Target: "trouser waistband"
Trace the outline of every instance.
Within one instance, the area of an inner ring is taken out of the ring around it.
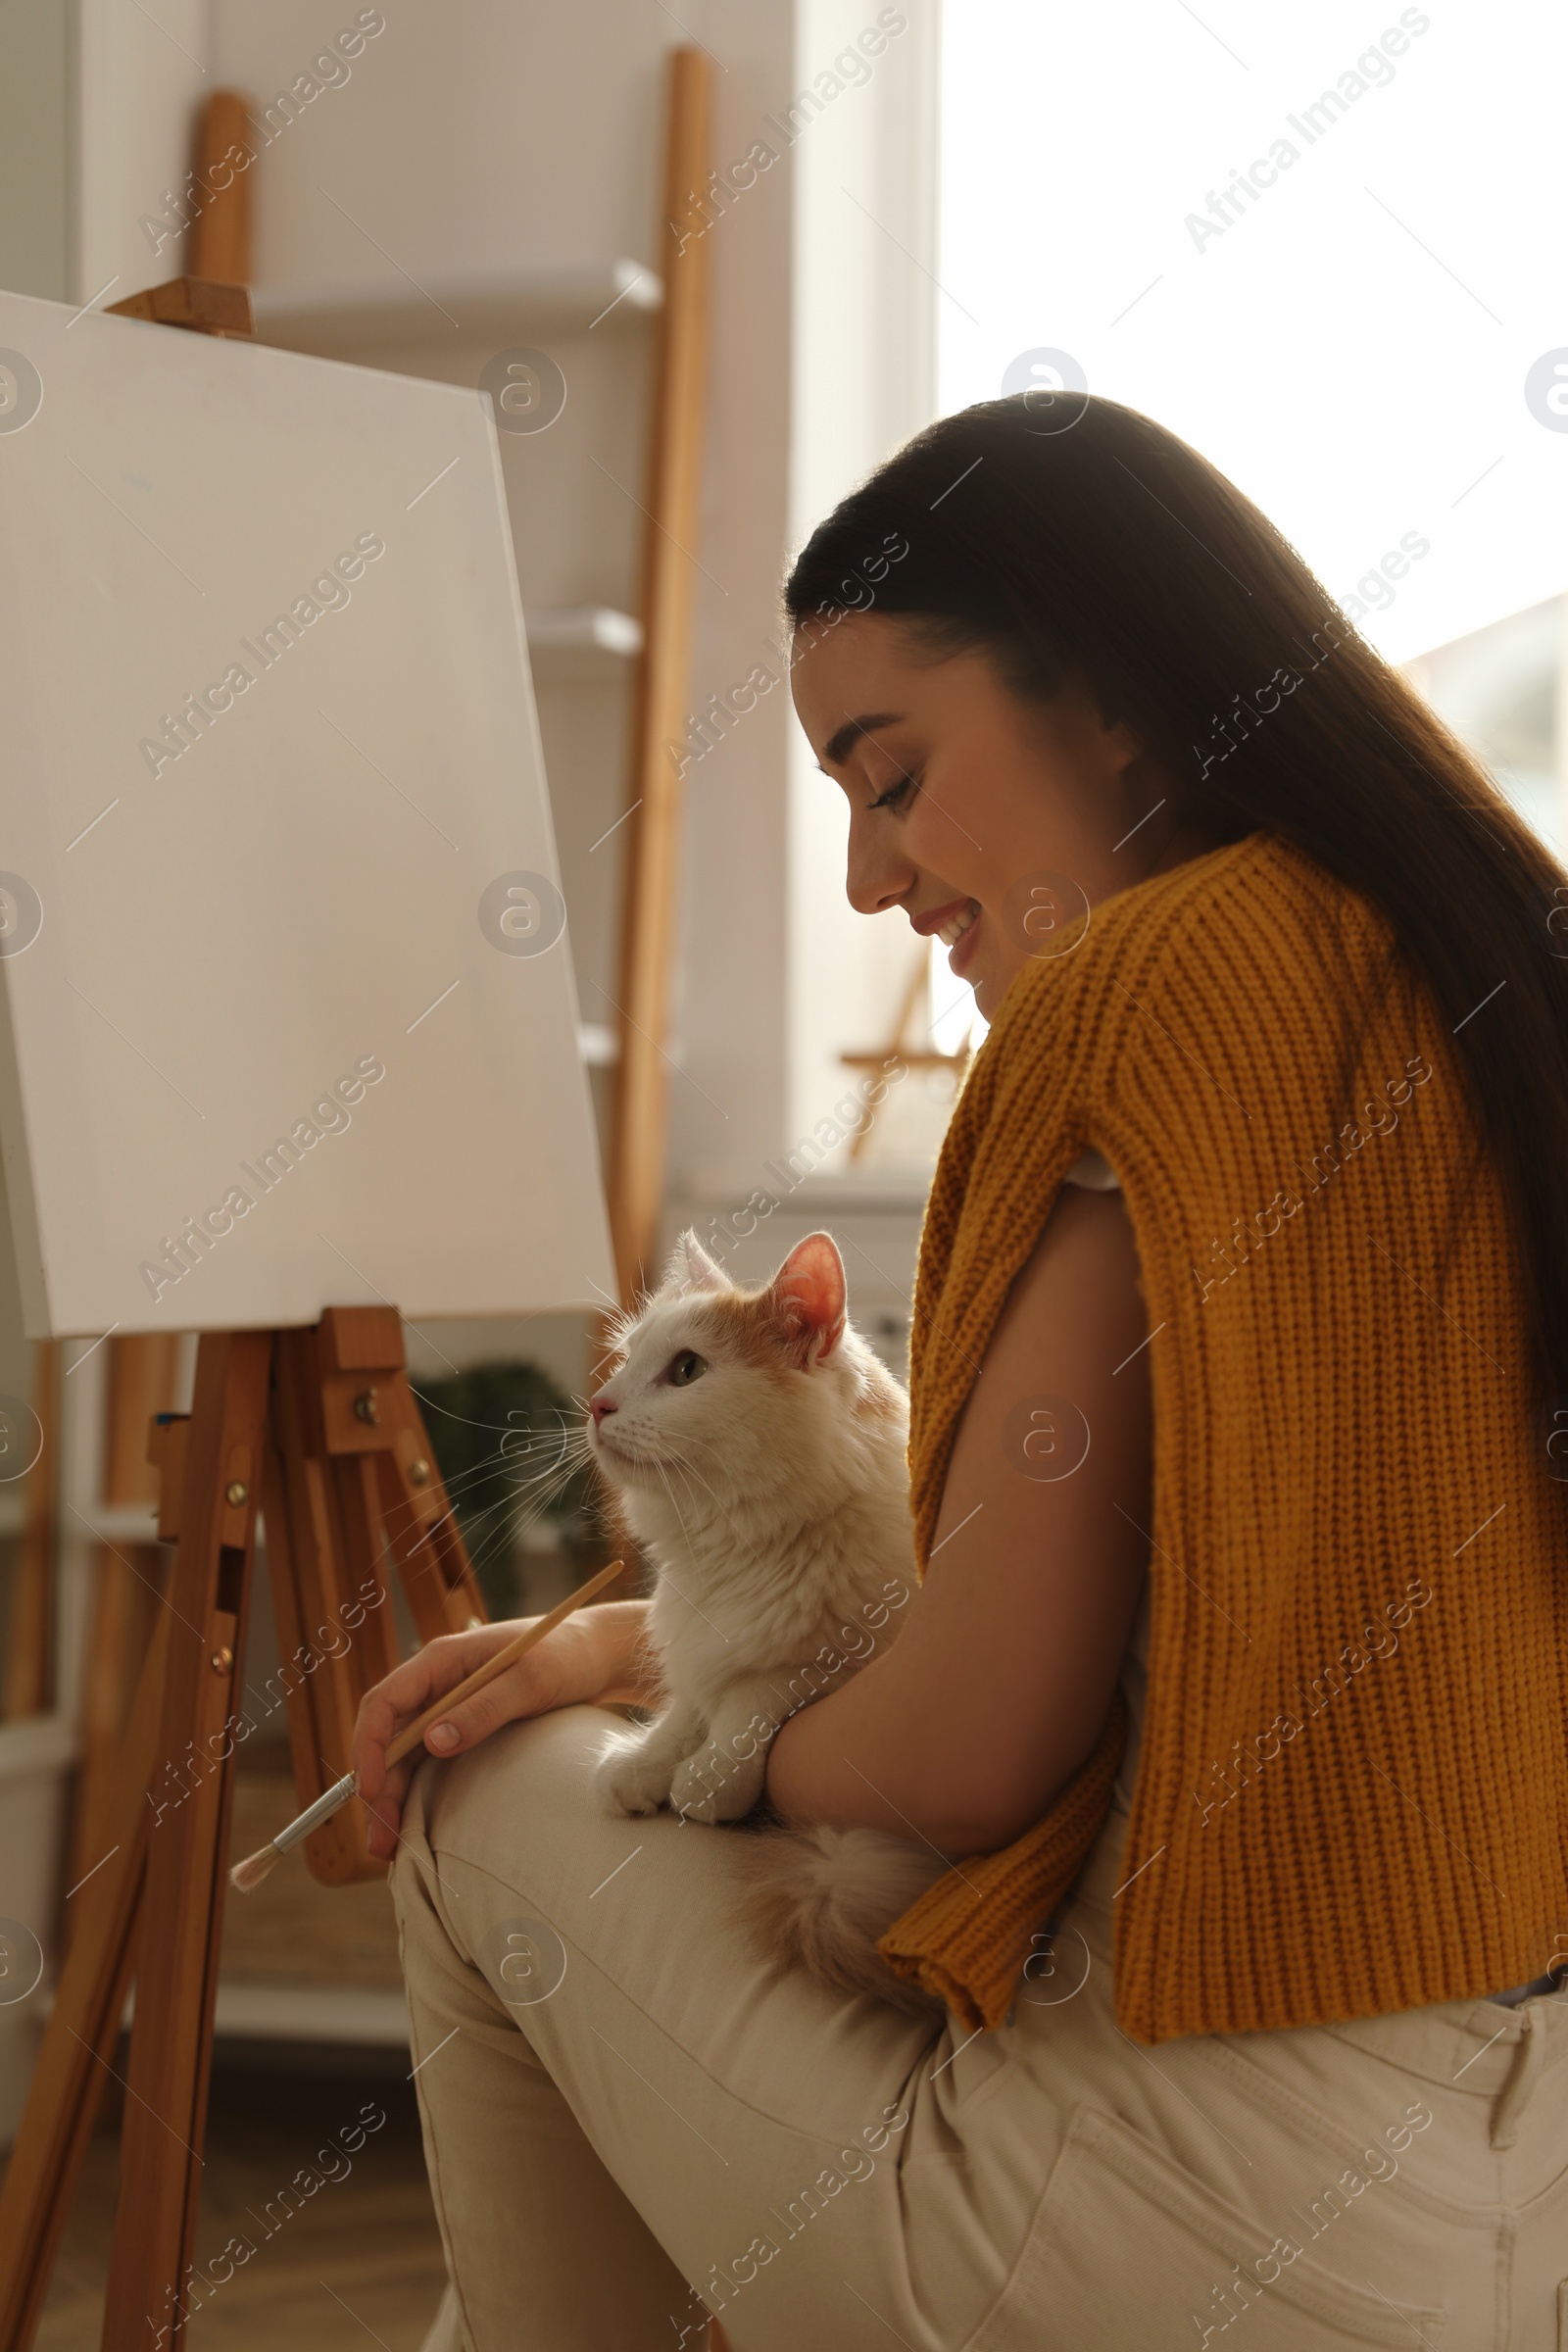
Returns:
[[[1456,2083],[1495,2099],[1492,2128],[1494,2147],[1511,2146],[1531,2098],[1547,2072],[1568,2083],[1568,1974],[1541,1979],[1507,1996],[1472,1995],[1441,2003],[1295,2028],[1258,2030],[1260,2035],[1275,2032],[1326,2033],[1389,2060],[1435,2083]],[[1061,1927],[1080,1907],[1094,1915],[1089,1928],[1110,1952],[1115,1903],[1146,1870],[1158,1870],[1162,1863],[1126,1851],[1130,1816],[1112,1808],[1070,1891],[1054,1916],[1052,1927]],[[1213,2036],[1248,2043],[1251,2034]]]

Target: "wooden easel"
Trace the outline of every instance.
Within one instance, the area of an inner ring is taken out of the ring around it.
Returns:
[[[694,607],[694,548],[699,532],[709,353],[710,239],[691,232],[691,210],[707,183],[711,146],[712,60],[701,47],[682,45],[671,51],[664,161],[662,259],[664,287],[648,466],[639,607],[644,632],[632,727],[616,1011],[618,1042],[606,1189],[621,1305],[630,1308],[652,1263],[664,1189],[668,1030],[683,790],[669,747],[684,736]]]
[[[902,1061],[908,1069],[951,1071],[956,1092],[972,1056],[968,1046],[956,1053],[944,1053],[925,1047],[906,1045],[905,1041],[923,993],[929,1009],[930,966],[928,950],[922,947],[901,1001],[888,1044],[877,1052],[840,1053],[840,1064],[858,1070],[876,1072],[884,1070],[892,1059]],[[872,1130],[869,1119],[855,1132],[850,1152],[852,1163],[858,1161]],[[921,1033],[929,1038],[929,1023]]]
[[[154,1546],[134,1546],[128,1560],[113,1545],[94,1546],[94,1598],[88,1630],[70,1847],[70,1880],[74,1885],[103,1854],[132,1690],[145,1653],[162,1573]],[[253,328],[249,292],[251,233],[250,180],[228,163],[232,151],[247,135],[248,103],[237,90],[213,91],[198,122],[194,174],[203,205],[189,230],[188,275],[143,290],[111,307],[115,314],[228,338],[249,336]],[[148,1419],[174,1399],[179,1334],[119,1334],[108,1342],[109,1373],[102,1498],[109,1505],[140,1505],[158,1498],[157,1475],[145,1455]],[[52,1422],[40,1407],[46,1441],[38,1469],[48,1483],[28,1498],[27,1548],[42,1553],[46,1580],[52,1558]],[[59,1346],[46,1342],[38,1348],[40,1393],[52,1397],[60,1383],[49,1375]],[[230,170],[227,185],[215,189],[210,184],[224,164]],[[75,1917],[67,1914],[66,1938],[75,1932]]]
[[[400,1317],[389,1308],[334,1307],[311,1330],[203,1335],[190,1417],[161,1416],[154,1437],[165,1480],[159,1534],[177,1543],[172,1577],[138,1688],[122,1757],[110,1850],[75,1898],[84,1907],[61,1980],[0,2202],[0,2348],[26,2352],[135,1975],[136,1993],[103,2352],[161,2352],[182,2340],[207,2102],[235,1752],[248,1734],[243,1666],[259,1502],[267,1515],[269,1562],[284,1674],[297,1789],[302,1808],[345,1773],[360,1696],[397,1662],[385,1558],[394,1558],[421,1641],[482,1622],[486,1615],[407,1380]],[[311,1871],[328,1884],[385,1875],[367,1850],[362,1815],[346,1806],[305,1842]]]
[[[33,1348],[33,1406],[39,1429],[38,1452],[24,1476],[24,1521],[12,1585],[3,1655],[0,1659],[0,1722],[37,1715],[48,1710],[52,1672],[52,1600],[55,1540],[55,1491],[60,1410],[60,1348],[57,1343],[43,1342]],[[26,1436],[19,1429],[13,1442],[24,1445]]]
[[[487,1617],[407,1376],[401,1318],[392,1308],[330,1308],[313,1329],[204,1334],[199,1345],[192,1414],[156,1416],[148,1454],[161,1472],[160,1539],[176,1543],[173,1569],[137,1685],[104,1819],[105,1850],[74,1897],[80,1906],[0,2199],[0,2352],[27,2352],[134,1981],[136,1993],[103,2344],[106,2352],[161,2352],[183,2340],[212,2052],[235,1751],[250,1733],[243,1674],[259,1504],[266,1511],[269,1562],[297,1790],[302,1810],[346,1772],[360,1699],[399,1657],[385,1561],[394,1559],[421,1642]],[[197,221],[189,275],[111,306],[121,314],[220,335],[249,334],[248,218],[238,176]],[[345,1806],[304,1843],[311,1872],[328,1885],[386,1875],[368,1853],[359,1808]],[[208,103],[198,147],[201,177],[244,123],[244,100],[220,91]]]
[[[79,1883],[114,1842],[108,1828],[119,1786],[119,1761],[135,1686],[161,1605],[167,1555],[156,1542],[97,1542],[91,1551],[92,1597],[85,1628],[78,1725],[78,1751],[68,1851],[67,1886]],[[178,1393],[181,1334],[118,1334],[110,1338],[100,1501],[110,1508],[157,1507],[159,1475],[147,1458],[147,1430],[158,1413],[173,1408]],[[74,1906],[68,1906],[63,1929],[67,1943],[74,1927]],[[39,1344],[39,1355],[59,1344]]]

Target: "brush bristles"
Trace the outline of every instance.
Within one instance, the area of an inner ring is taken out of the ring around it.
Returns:
[[[270,1843],[257,1852],[233,1866],[229,1873],[230,1884],[238,1892],[249,1892],[265,1881],[280,1857],[276,1844]]]

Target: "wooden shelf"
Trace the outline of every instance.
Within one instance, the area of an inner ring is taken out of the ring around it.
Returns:
[[[227,2037],[351,2043],[363,2046],[408,2047],[410,2019],[402,1990],[296,1983],[250,1983],[221,1980],[216,1996],[215,2033]],[[134,1987],[122,2012],[122,2029],[128,2032],[134,2016]],[[53,2009],[53,1993],[42,2006],[45,2016]]]
[[[658,273],[630,260],[616,259],[606,265],[565,265],[516,271],[431,275],[418,284],[403,276],[322,288],[257,287],[251,292],[256,341],[324,357],[356,358],[367,349],[389,344],[425,346],[521,335],[528,332],[627,323],[661,309],[664,291]]]
[[[76,1532],[84,1534],[90,1529],[91,1535],[98,1540],[110,1543],[151,1544],[157,1542],[157,1510],[151,1507],[99,1504],[76,1519]]]
[[[409,2039],[409,2016],[402,1991],[302,1984],[250,1984],[220,1981],[217,1997],[214,2032],[224,2037],[342,2043],[407,2048]]]
[[[85,1534],[105,1542],[138,1544],[156,1542],[157,1512],[151,1508],[133,1505],[106,1505],[97,1503],[88,1511],[73,1515],[72,1534]],[[26,1516],[21,1479],[0,1484],[0,1537],[20,1535]]]
[[[617,1061],[619,1052],[618,1039],[614,1029],[607,1024],[578,1022],[578,1040],[580,1056],[586,1067],[613,1067]]]
[[[527,644],[536,683],[594,682],[619,671],[643,650],[643,627],[635,617],[611,608],[595,607],[536,608],[525,612]]]

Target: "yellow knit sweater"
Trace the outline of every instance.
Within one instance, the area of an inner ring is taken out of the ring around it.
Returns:
[[[913,1324],[910,1452],[918,1559],[927,1560],[956,1425],[1004,1299],[1076,1156],[1097,1146],[1118,1173],[1140,1251],[1155,1412],[1148,1709],[1113,1931],[1116,2014],[1135,2039],[1294,2027],[1447,2001],[1534,1979],[1568,1942],[1568,1589],[1562,1504],[1532,1411],[1516,1255],[1495,1174],[1481,1160],[1457,1049],[1376,911],[1277,837],[1257,834],[1118,895],[1012,984],[956,1108],[926,1210]],[[945,1997],[972,2031],[1004,2021],[1031,1942],[1075,1878],[1103,1822],[1126,1729],[1118,1697],[1096,1752],[1033,1831],[939,1881],[881,1939],[892,1966]]]

